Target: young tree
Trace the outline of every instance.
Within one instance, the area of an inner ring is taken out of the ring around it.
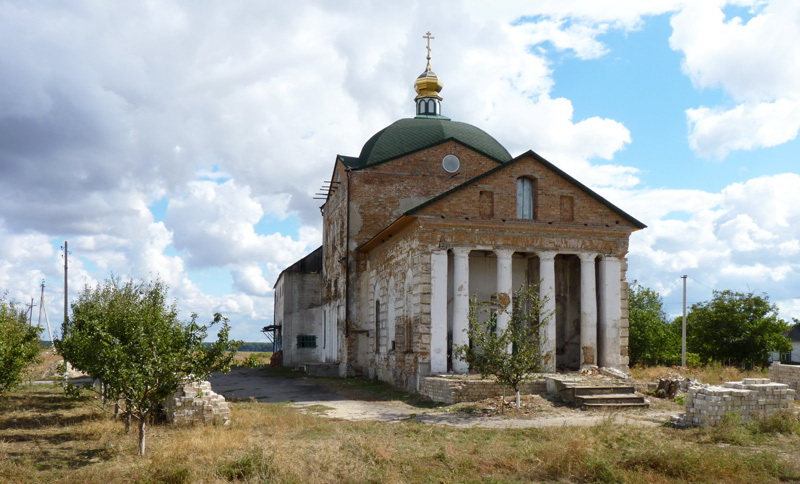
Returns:
[[[22,380],[24,376],[24,371],[28,366],[36,361],[41,349],[39,338],[42,329],[37,326],[29,326],[24,311],[18,308],[12,303],[7,303],[4,298],[0,296],[0,395],[16,387]]]
[[[167,397],[172,394],[188,379],[206,379],[212,371],[228,371],[236,348],[242,343],[228,338],[230,328],[226,319],[217,313],[209,325],[198,325],[194,313],[187,324],[179,322],[175,305],[167,303],[167,287],[160,281],[146,283],[130,281],[123,283],[113,277],[93,289],[87,286],[72,307],[72,316],[63,328],[62,339],[56,342],[57,349],[74,367],[101,381],[115,398],[122,399],[129,414],[138,420],[139,432],[139,454],[144,455],[146,447],[146,423]],[[203,343],[209,326],[222,322],[216,342],[207,347]]]
[[[687,316],[687,347],[704,359],[738,364],[749,363],[760,365],[767,364],[771,351],[786,352],[791,351],[791,343],[783,334],[789,329],[789,325],[778,317],[778,309],[774,304],[770,304],[767,294],[759,296],[751,292],[744,293],[725,290],[715,292],[711,301],[693,304]]]
[[[470,364],[470,369],[479,373],[484,377],[493,377],[505,388],[510,387],[515,391],[516,407],[520,409],[520,394],[519,387],[528,375],[541,369],[540,338],[540,313],[542,306],[537,285],[528,285],[514,293],[514,309],[507,328],[502,330],[496,328],[497,312],[503,309],[495,301],[479,302],[474,298],[470,304],[468,332],[470,344],[456,347],[456,354]]]
[[[680,336],[676,334],[663,309],[662,297],[653,289],[640,285],[636,280],[630,284],[628,295],[629,327],[629,353],[631,364],[652,365],[680,363]]]

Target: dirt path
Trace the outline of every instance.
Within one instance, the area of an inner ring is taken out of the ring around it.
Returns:
[[[324,387],[315,383],[311,378],[265,377],[262,369],[234,368],[229,374],[214,374],[210,379],[213,390],[229,399],[252,399],[262,402],[291,402],[292,406],[322,416],[347,420],[370,420],[390,422],[406,421],[411,419],[430,424],[463,427],[502,428],[527,428],[561,426],[567,425],[588,426],[609,422],[648,426],[658,426],[669,420],[670,415],[676,414],[674,410],[656,409],[625,412],[589,412],[562,406],[537,408],[535,414],[521,418],[476,415],[414,406],[400,401],[368,401],[351,399],[338,393],[328,385]]]

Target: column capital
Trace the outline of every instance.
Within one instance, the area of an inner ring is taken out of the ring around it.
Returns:
[[[555,251],[537,251],[536,253],[540,260],[553,260],[557,254],[557,252]]]
[[[493,251],[498,258],[507,258],[505,259],[511,258],[516,251],[514,249],[502,248],[494,248]]]
[[[469,254],[473,249],[470,247],[454,247],[451,249],[455,257],[467,257]]]
[[[582,252],[577,254],[581,261],[584,262],[595,262],[595,260],[598,255],[597,253],[584,253]]]
[[[603,255],[601,259],[601,261],[605,261],[612,262],[617,261],[620,259],[618,257],[610,255]]]

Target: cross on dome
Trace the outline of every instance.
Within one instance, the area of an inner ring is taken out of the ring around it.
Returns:
[[[442,98],[439,94],[443,86],[440,80],[432,70],[430,65],[431,53],[430,40],[435,39],[429,30],[422,38],[426,39],[427,58],[426,70],[415,80],[415,89],[417,93],[415,101],[417,107],[416,112],[417,117],[441,117],[441,102]]]

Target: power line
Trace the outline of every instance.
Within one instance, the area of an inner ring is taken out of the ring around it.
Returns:
[[[687,275],[686,277],[687,277],[693,281],[707,288],[713,290],[711,291],[716,291],[716,289],[705,284],[699,281],[692,277]]]

